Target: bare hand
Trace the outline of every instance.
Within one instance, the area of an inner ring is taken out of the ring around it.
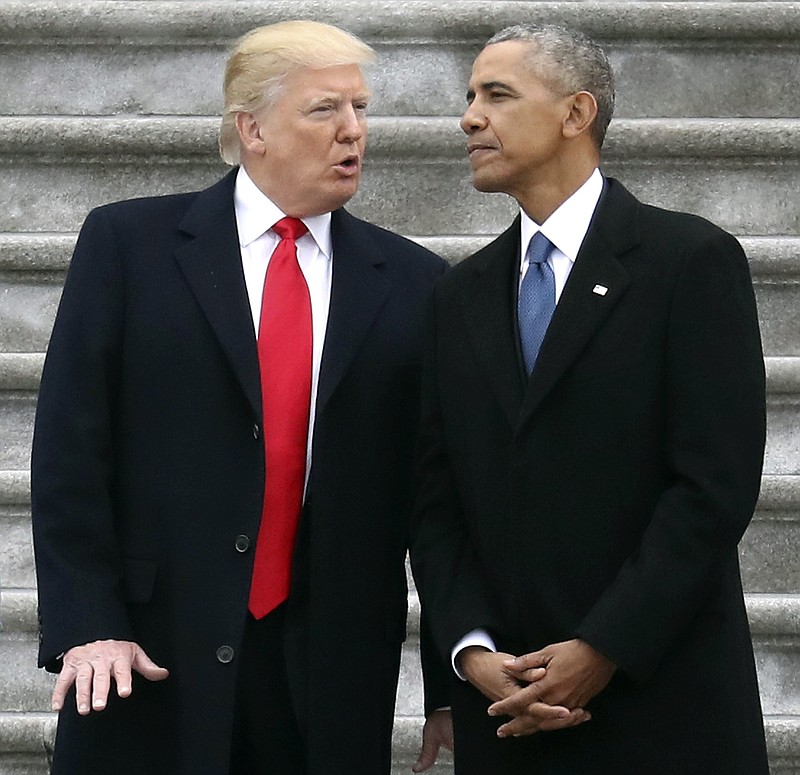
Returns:
[[[443,747],[453,752],[453,729],[451,713],[449,710],[437,710],[430,714],[426,720],[423,729],[423,744],[417,762],[412,768],[413,772],[418,773],[426,771],[436,762],[440,748]]]
[[[526,725],[519,719],[530,714],[530,708],[541,703],[555,704],[575,710],[583,709],[587,703],[607,686],[617,668],[614,664],[584,641],[577,639],[549,646],[539,651],[509,660],[504,665],[510,676],[520,681],[525,681],[534,676],[539,676],[542,667],[546,667],[546,675],[513,696],[494,703],[489,709],[490,715],[510,715],[516,718],[500,727],[498,734],[504,735],[525,734]],[[588,720],[589,714],[581,711],[586,716],[581,720]]]
[[[505,715],[521,716],[511,730],[512,735],[530,734],[540,731],[550,731],[570,727],[587,720],[588,715],[581,709],[572,710],[565,706],[539,701],[529,695],[525,695],[522,701],[513,702],[523,692],[529,692],[547,675],[544,667],[526,666],[524,677],[519,677],[511,672],[506,667],[514,657],[504,653],[495,653],[479,647],[468,647],[459,654],[459,665],[464,676],[489,699],[495,701],[489,710],[490,715]],[[512,707],[519,709],[516,713],[506,710],[496,713],[491,710],[498,706],[509,707],[508,703],[513,703]],[[507,723],[498,728],[498,737],[507,736]]]
[[[127,641],[104,640],[97,641],[70,649],[64,656],[62,669],[56,682],[51,701],[53,710],[61,710],[68,690],[74,682],[76,689],[76,703],[79,715],[88,715],[91,709],[101,711],[106,707],[112,676],[116,684],[118,697],[126,698],[132,693],[132,669],[151,681],[161,681],[169,675],[168,670],[155,664],[138,644]]]

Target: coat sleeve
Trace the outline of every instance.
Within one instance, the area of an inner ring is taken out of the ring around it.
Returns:
[[[461,504],[452,478],[443,428],[437,372],[436,289],[433,303],[429,308],[426,320],[422,380],[422,414],[418,445],[415,507],[412,527],[411,562],[424,613],[433,638],[445,663],[449,666],[451,648],[468,632],[481,628],[494,633],[500,630],[500,617],[483,577],[479,562],[471,543]]]
[[[120,589],[121,563],[114,527],[114,405],[120,379],[123,313],[123,281],[119,256],[107,213],[101,209],[90,214],[81,230],[65,284],[43,370],[35,424],[31,466],[32,516],[39,599],[40,637],[39,664],[53,670],[60,669],[58,656],[73,646],[104,638],[133,639]]]
[[[640,545],[577,629],[577,633],[637,681],[646,681],[664,655],[707,602],[726,568],[736,561],[737,545],[753,514],[759,490],[765,440],[765,376],[755,301],[747,261],[739,243],[730,235],[716,229],[687,254],[674,290],[667,330],[665,391],[668,409],[664,434],[670,483],[656,503]]]

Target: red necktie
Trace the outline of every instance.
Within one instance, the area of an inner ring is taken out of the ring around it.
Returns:
[[[265,279],[258,338],[258,350],[261,378],[263,429],[266,465],[265,488],[261,523],[256,547],[249,603],[249,608],[254,617],[261,618],[285,601],[289,594],[292,556],[303,499],[312,372],[312,321],[309,291],[297,260],[295,241],[308,230],[300,219],[285,217],[272,228],[282,238],[271,257]]]

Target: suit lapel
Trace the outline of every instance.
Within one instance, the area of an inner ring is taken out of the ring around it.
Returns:
[[[333,255],[333,273],[329,314],[321,365],[317,401],[317,416],[321,414],[331,396],[343,378],[387,297],[391,286],[381,270],[386,258],[378,245],[359,221],[341,208],[333,213],[331,224]]]
[[[176,258],[196,299],[221,345],[256,415],[261,417],[260,377],[256,341],[242,268],[233,201],[233,195],[236,173],[235,169],[217,184],[199,193],[180,225],[181,230],[194,238],[176,250]]]
[[[523,396],[523,385],[520,374],[514,322],[515,311],[513,307],[514,287],[518,274],[520,222],[519,216],[508,229],[473,258],[473,273],[464,296],[464,316],[469,336],[479,361],[484,368],[495,394],[511,426],[516,427]]]
[[[529,418],[575,360],[624,294],[630,281],[629,274],[617,258],[638,244],[637,202],[618,182],[609,180],[555,311],[529,382],[522,409],[521,422]]]

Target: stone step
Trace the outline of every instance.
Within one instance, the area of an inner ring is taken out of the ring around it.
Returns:
[[[800,594],[745,594],[756,657],[764,712],[768,714],[800,715]],[[0,653],[4,665],[18,666],[9,672],[0,672],[0,710],[29,711],[47,709],[52,678],[36,668],[36,589],[3,588],[0,600]],[[419,603],[416,593],[413,589],[409,595],[409,639],[404,650],[398,706],[399,715],[413,715],[419,712],[421,690],[418,655]]]
[[[69,264],[77,235],[73,232],[0,232],[0,277],[31,277],[40,282],[52,280],[61,282]],[[781,285],[791,283],[800,283],[800,237],[773,237],[754,236],[739,238],[749,258],[751,271],[756,285]],[[406,233],[407,236],[442,256],[451,264],[456,264],[486,245],[495,235],[470,235],[422,236]]]
[[[407,3],[330,0],[257,3],[163,2],[34,2],[7,0],[0,5],[0,71],[15,73],[0,94],[0,114],[212,114],[219,111],[223,62],[234,39],[252,27],[289,18],[312,18],[348,28],[375,46],[380,60],[375,70],[373,109],[377,115],[447,115],[461,112],[471,63],[480,46],[496,29],[524,21],[562,23],[583,29],[604,45],[617,73],[619,116],[795,116],[795,95],[800,85],[798,2],[580,2],[421,2]]]
[[[49,759],[52,753],[56,727],[56,714],[35,712],[25,713],[0,712],[0,775],[47,775],[49,771]],[[407,775],[416,759],[421,739],[422,717],[397,716],[395,720],[393,739],[393,775]],[[452,772],[452,756],[447,752],[443,752],[434,768],[428,771],[432,775],[445,775]]]
[[[0,353],[19,353],[18,363],[23,363],[23,353],[41,352],[46,349],[64,278],[76,237],[71,233],[0,233],[0,297],[5,301],[0,307]],[[757,297],[764,350],[768,356],[800,356],[800,237],[750,237],[741,239],[749,258]],[[451,237],[411,237],[454,263],[485,245],[491,236],[469,236]],[[3,366],[0,362],[0,387],[15,388],[3,378]]]
[[[744,589],[751,593],[790,594],[800,590],[800,476],[768,476],[763,478],[761,495],[756,513],[740,544],[740,559]],[[22,471],[0,471],[0,591],[4,588],[30,589],[36,585],[30,521],[29,496],[29,474]],[[28,614],[6,611],[12,617]],[[27,626],[35,626],[35,621],[29,621]]]
[[[35,393],[33,389],[41,368],[42,356],[38,354],[0,353],[0,436],[4,441],[0,454],[0,470],[23,470],[28,467],[29,455],[35,409]],[[797,419],[800,408],[800,357],[769,357],[764,360],[767,368],[768,437],[764,469],[767,474],[783,475],[800,473],[800,424]],[[13,389],[17,387],[29,389]]]
[[[773,775],[800,772],[800,704],[800,595],[782,597],[755,595],[747,598],[757,662]],[[43,711],[48,705],[53,678],[34,668],[36,643],[33,635],[0,635],[0,654],[4,665],[12,666],[0,675],[0,697],[4,698],[0,718],[0,767],[7,766],[3,756],[19,762],[37,757],[44,759],[52,743],[54,716]],[[414,761],[418,749],[421,723],[419,712],[421,696],[416,636],[412,635],[405,650],[398,693],[395,734],[395,766],[399,772]],[[418,624],[419,609],[416,597],[412,594],[410,624],[413,634]],[[35,593],[31,591],[12,592],[11,597],[30,599],[24,606],[28,608]],[[445,764],[437,771],[450,772]],[[0,768],[0,772],[18,772]]]
[[[41,352],[46,348],[64,277],[75,242],[75,233],[10,233],[0,234],[0,294],[5,301],[0,308],[0,353],[29,353]],[[800,355],[800,237],[743,237],[741,241],[749,257],[759,308],[762,338],[766,355]],[[467,235],[455,237],[411,237],[454,263],[485,245],[492,237]],[[0,390],[4,385],[14,390],[15,386],[4,382],[0,364]],[[15,387],[25,389],[24,383]]]
[[[0,116],[0,232],[76,231],[91,206],[117,199],[200,188],[216,180],[225,169],[215,154],[218,119],[202,117],[72,118]],[[611,124],[603,169],[618,177],[646,202],[702,214],[739,236],[800,236],[800,200],[795,194],[800,165],[800,119],[621,119]],[[375,117],[371,124],[371,137],[362,189],[350,204],[353,212],[394,230],[426,236],[470,234],[495,234],[507,225],[516,207],[507,196],[486,196],[473,190],[464,153],[464,140],[456,118]]]
[[[66,269],[75,243],[75,233],[0,233],[0,291],[7,301],[0,309],[0,352],[29,352],[42,351],[46,348]],[[800,237],[742,237],[741,241],[749,257],[759,308],[764,351],[769,355],[800,355]],[[455,263],[485,245],[492,236],[411,237]],[[0,367],[0,386],[4,384]]]

